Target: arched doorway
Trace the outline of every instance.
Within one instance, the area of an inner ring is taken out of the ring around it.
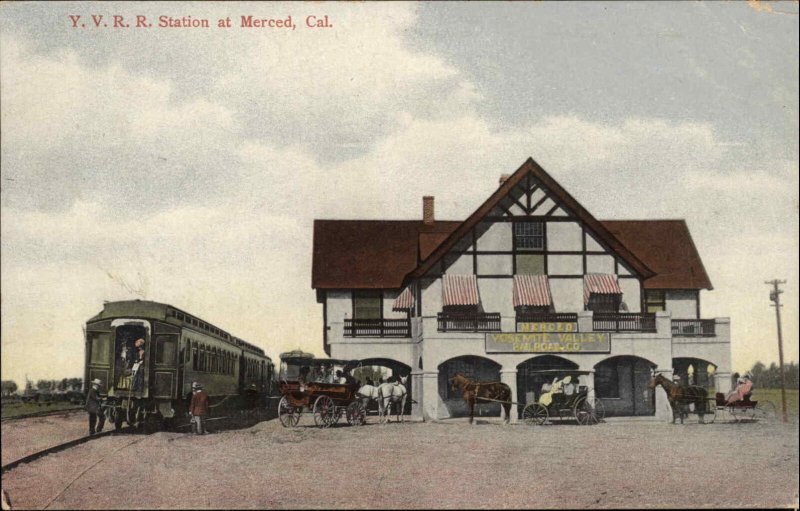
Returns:
[[[412,400],[411,367],[396,360],[383,358],[360,359],[361,364],[360,368],[353,371],[352,375],[363,385],[367,383],[367,377],[374,385],[378,385],[382,382],[395,381],[398,376],[404,376],[409,378],[406,383],[407,395],[406,403],[403,415],[411,415]],[[370,403],[367,409],[371,410],[374,407],[377,411],[377,403]]]
[[[711,396],[716,386],[714,377],[717,367],[715,364],[702,359],[685,357],[673,358],[673,374],[680,377],[681,384],[686,385],[696,385],[711,391]]]
[[[438,368],[439,376],[439,395],[445,406],[446,412],[445,416],[454,417],[468,417],[468,410],[460,391],[451,389],[450,379],[457,373],[461,373],[471,380],[484,382],[493,381],[500,381],[500,373],[501,365],[487,358],[469,355],[452,358],[440,364]],[[475,416],[487,415],[494,416],[500,416],[500,405],[496,403],[476,403],[475,410]]]
[[[647,387],[656,365],[648,360],[634,356],[616,356],[602,361],[595,366],[594,387],[596,397],[602,400],[607,416],[643,416],[655,414],[655,399],[654,390]]]
[[[551,383],[554,377],[553,373],[542,373],[542,371],[561,370],[575,370],[579,368],[578,364],[561,357],[552,355],[544,355],[534,357],[523,362],[517,366],[517,399],[521,405],[517,408],[520,414],[525,405],[537,402],[541,391],[542,385],[546,383]]]

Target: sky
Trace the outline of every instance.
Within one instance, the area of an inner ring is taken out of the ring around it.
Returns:
[[[0,3],[0,274],[2,289],[2,379],[80,377],[84,353],[82,325],[108,301],[138,298],[173,304],[265,349],[270,356],[296,348],[322,355],[322,310],[310,285],[313,219],[420,219],[422,195],[435,195],[438,219],[464,220],[496,189],[498,179],[532,157],[598,219],[686,219],[715,290],[701,292],[702,317],[731,317],[733,370],[777,361],[776,321],[765,280],[785,279],[782,309],[785,361],[798,360],[798,3],[707,2],[511,3],[19,3]],[[296,29],[240,28],[241,15],[262,19],[292,19]],[[159,15],[209,20],[210,28],[159,28]],[[306,16],[328,17],[328,28],[307,28]],[[122,15],[131,28],[112,28],[113,15]],[[136,15],[145,15],[152,28],[134,28]],[[217,28],[217,21],[229,17],[233,27]]]

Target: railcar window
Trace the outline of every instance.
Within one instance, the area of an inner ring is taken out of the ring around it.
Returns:
[[[90,334],[91,352],[91,364],[100,364],[109,365],[110,344],[111,339],[109,333],[104,333],[100,334],[95,333]]]
[[[155,337],[156,345],[156,358],[155,360],[156,364],[169,365],[175,365],[176,351],[176,340],[174,336],[163,335],[159,335]]]

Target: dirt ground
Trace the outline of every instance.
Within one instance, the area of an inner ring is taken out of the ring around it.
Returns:
[[[798,424],[764,423],[732,424],[723,420],[710,425],[674,425],[649,421],[613,421],[590,427],[563,425],[533,427],[521,425],[507,426],[482,420],[472,427],[462,421],[439,423],[370,424],[357,428],[345,426],[322,430],[310,426],[287,430],[274,420],[246,429],[220,432],[201,437],[165,432],[148,435],[122,435],[102,438],[41,459],[3,475],[2,484],[16,508],[58,509],[183,508],[480,508],[779,507],[798,506]],[[6,428],[3,424],[3,444],[5,460]],[[311,422],[304,416],[301,426]]]
[[[89,429],[87,412],[81,410],[43,417],[14,420],[7,420],[2,423],[2,453],[1,457],[3,465],[33,453],[87,435]]]

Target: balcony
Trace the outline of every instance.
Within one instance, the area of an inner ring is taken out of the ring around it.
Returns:
[[[656,333],[656,315],[652,313],[616,313],[594,312],[592,322],[594,331],[603,332],[633,332]]]
[[[712,337],[716,336],[715,324],[715,320],[711,319],[672,319],[671,324],[672,336],[695,337]]]
[[[447,312],[437,313],[438,332],[497,332],[501,331],[501,313],[458,312],[460,313]]]
[[[411,324],[408,318],[402,319],[344,319],[344,337],[393,337],[398,338],[411,337]]]

